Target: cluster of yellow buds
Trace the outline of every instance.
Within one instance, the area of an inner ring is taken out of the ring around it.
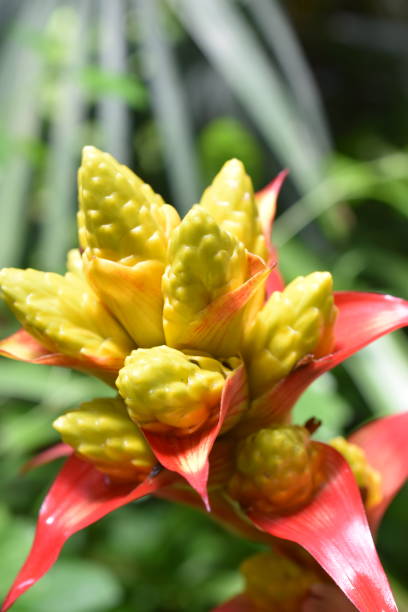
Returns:
[[[311,570],[300,566],[288,558],[271,551],[267,551],[248,558],[242,563],[240,570],[244,577],[245,583],[245,592],[250,601],[259,612],[298,612],[305,600],[311,585],[319,581],[319,577]]]
[[[273,512],[290,511],[308,500],[318,484],[318,457],[305,428],[281,424],[235,436],[234,426],[253,412],[260,397],[306,360],[319,357],[331,351],[336,314],[330,273],[318,272],[296,279],[283,290],[266,297],[266,282],[272,266],[265,236],[264,207],[258,202],[241,161],[228,161],[194,207],[184,218],[129,169],[93,147],[85,147],[79,175],[80,210],[78,216],[80,250],[70,251],[66,275],[27,270],[5,269],[0,274],[1,293],[26,330],[49,351],[77,359],[75,367],[101,376],[119,391],[118,398],[93,400],[58,418],[54,426],[79,455],[113,478],[138,480],[150,470],[156,461],[141,432],[184,438],[217,422],[226,382],[238,368],[245,367],[249,393],[226,418],[217,435],[231,436],[234,472],[224,484],[230,496],[245,506]],[[367,470],[362,486],[367,487]]]

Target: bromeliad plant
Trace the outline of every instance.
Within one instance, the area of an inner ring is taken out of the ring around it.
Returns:
[[[285,287],[278,270],[275,252],[269,241],[277,197],[285,172],[256,196],[240,161],[230,160],[184,219],[145,183],[107,154],[86,146],[79,174],[79,249],[69,252],[65,276],[31,270],[4,269],[0,273],[2,295],[24,328],[0,343],[1,354],[11,358],[72,368],[97,376],[117,390],[117,397],[94,399],[59,417],[54,424],[64,442],[36,462],[64,454],[70,455],[41,506],[33,547],[2,606],[4,612],[53,565],[68,537],[120,506],[151,493],[204,510],[227,527],[285,553],[284,562],[268,555],[247,565],[248,593],[227,605],[229,610],[299,610],[311,584],[333,580],[361,612],[397,610],[374,546],[367,518],[378,517],[407,476],[408,456],[404,441],[407,413],[381,423],[368,439],[393,461],[391,473],[384,474],[375,457],[340,439],[328,445],[311,440],[317,423],[312,420],[303,426],[291,424],[291,410],[298,397],[314,379],[380,336],[408,324],[408,302],[391,296],[363,293],[333,293],[330,273],[318,272],[296,279]],[[299,571],[298,590],[286,598],[283,579],[279,602],[260,583],[282,573]],[[301,558],[310,570],[296,569],[294,558]]]

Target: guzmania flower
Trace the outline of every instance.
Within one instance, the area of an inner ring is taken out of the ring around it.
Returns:
[[[397,466],[389,479],[382,478],[375,454],[365,455],[342,439],[326,445],[312,440],[316,422],[292,425],[291,410],[298,397],[316,378],[380,336],[408,324],[408,301],[386,295],[334,291],[330,273],[320,270],[284,285],[270,238],[277,196],[286,173],[282,173],[263,190],[255,195],[251,181],[238,159],[227,162],[196,204],[181,221],[176,211],[129,169],[93,147],[85,147],[79,175],[79,247],[68,254],[66,275],[31,270],[3,269],[0,273],[0,287],[4,298],[23,328],[0,343],[0,354],[10,358],[77,369],[100,378],[116,390],[116,397],[94,399],[57,418],[54,424],[64,442],[33,461],[34,465],[64,454],[69,455],[41,507],[33,546],[1,609],[5,611],[54,564],[67,538],[120,506],[150,494],[199,508],[231,530],[269,545],[304,549],[317,561],[306,574],[292,559],[281,562],[270,553],[244,565],[248,598],[260,609],[297,610],[309,585],[319,580],[319,565],[361,612],[389,612],[397,610],[366,519],[381,513],[407,476],[408,458],[402,439],[408,416],[401,414],[391,442],[384,443]],[[275,591],[273,580],[283,582],[297,582],[289,609],[281,592]],[[264,589],[267,574],[271,579]]]

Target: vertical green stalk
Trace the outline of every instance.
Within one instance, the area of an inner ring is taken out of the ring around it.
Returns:
[[[49,148],[45,178],[46,190],[43,202],[42,215],[43,222],[37,254],[37,263],[40,268],[59,271],[63,270],[65,266],[66,251],[74,244],[75,228],[74,203],[76,199],[76,173],[81,123],[84,110],[84,101],[82,92],[78,85],[78,75],[86,62],[88,47],[91,11],[91,2],[73,2],[75,11],[68,59],[63,69],[58,86],[58,97],[51,119]]]
[[[280,3],[276,0],[246,0],[245,3],[256,24],[274,53],[299,107],[299,111],[303,116],[305,121],[312,131],[322,153],[327,155],[331,150],[331,140],[327,123],[319,92],[312,73],[305,58],[302,50],[289,21]]]
[[[7,39],[2,49],[0,59],[0,102],[3,136],[5,143],[4,159],[1,163],[0,188],[1,195],[0,216],[0,267],[18,265],[21,261],[27,230],[28,205],[27,201],[32,173],[32,163],[26,149],[38,141],[41,127],[40,108],[40,95],[45,61],[39,50],[32,46],[30,39],[40,35],[55,4],[55,0],[33,0],[22,5],[22,10],[17,14],[16,25],[9,31]]]
[[[291,168],[291,175],[302,194],[320,181],[322,153],[316,146],[314,136],[302,119],[294,99],[282,79],[277,69],[271,62],[258,41],[254,32],[248,25],[234,3],[224,0],[172,0],[172,4],[191,35],[214,67],[219,72],[241,103],[273,151],[283,164]]]
[[[145,75],[149,82],[153,107],[159,132],[162,138],[162,144],[171,187],[175,203],[181,212],[185,213],[198,198],[200,194],[200,184],[198,167],[190,116],[183,92],[183,85],[174,58],[172,49],[162,22],[162,15],[159,0],[135,0],[142,48],[142,67]]]
[[[125,0],[100,0],[99,47],[99,59],[102,70],[114,75],[125,75],[127,66],[127,61],[125,11]],[[101,145],[104,150],[108,151],[122,163],[129,163],[131,137],[128,105],[114,93],[105,92],[100,98],[97,108],[101,138]]]

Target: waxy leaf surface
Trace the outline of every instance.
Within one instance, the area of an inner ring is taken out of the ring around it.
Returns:
[[[326,480],[310,503],[294,513],[286,516],[275,517],[249,511],[248,516],[259,528],[275,536],[295,542],[307,550],[343,591],[360,612],[396,612],[397,609],[385,574],[377,555],[358,488],[353,475],[347,463],[339,453],[329,446],[319,443],[313,443],[320,448],[326,471]]]
[[[55,563],[66,540],[79,530],[83,529],[119,507],[156,491],[161,487],[169,484],[173,476],[167,472],[163,472],[154,478],[149,478],[140,484],[114,484],[91,464],[72,456],[67,460],[47,495],[40,510],[34,541],[30,552],[3,604],[1,612],[8,610],[15,600],[36,583]]]

